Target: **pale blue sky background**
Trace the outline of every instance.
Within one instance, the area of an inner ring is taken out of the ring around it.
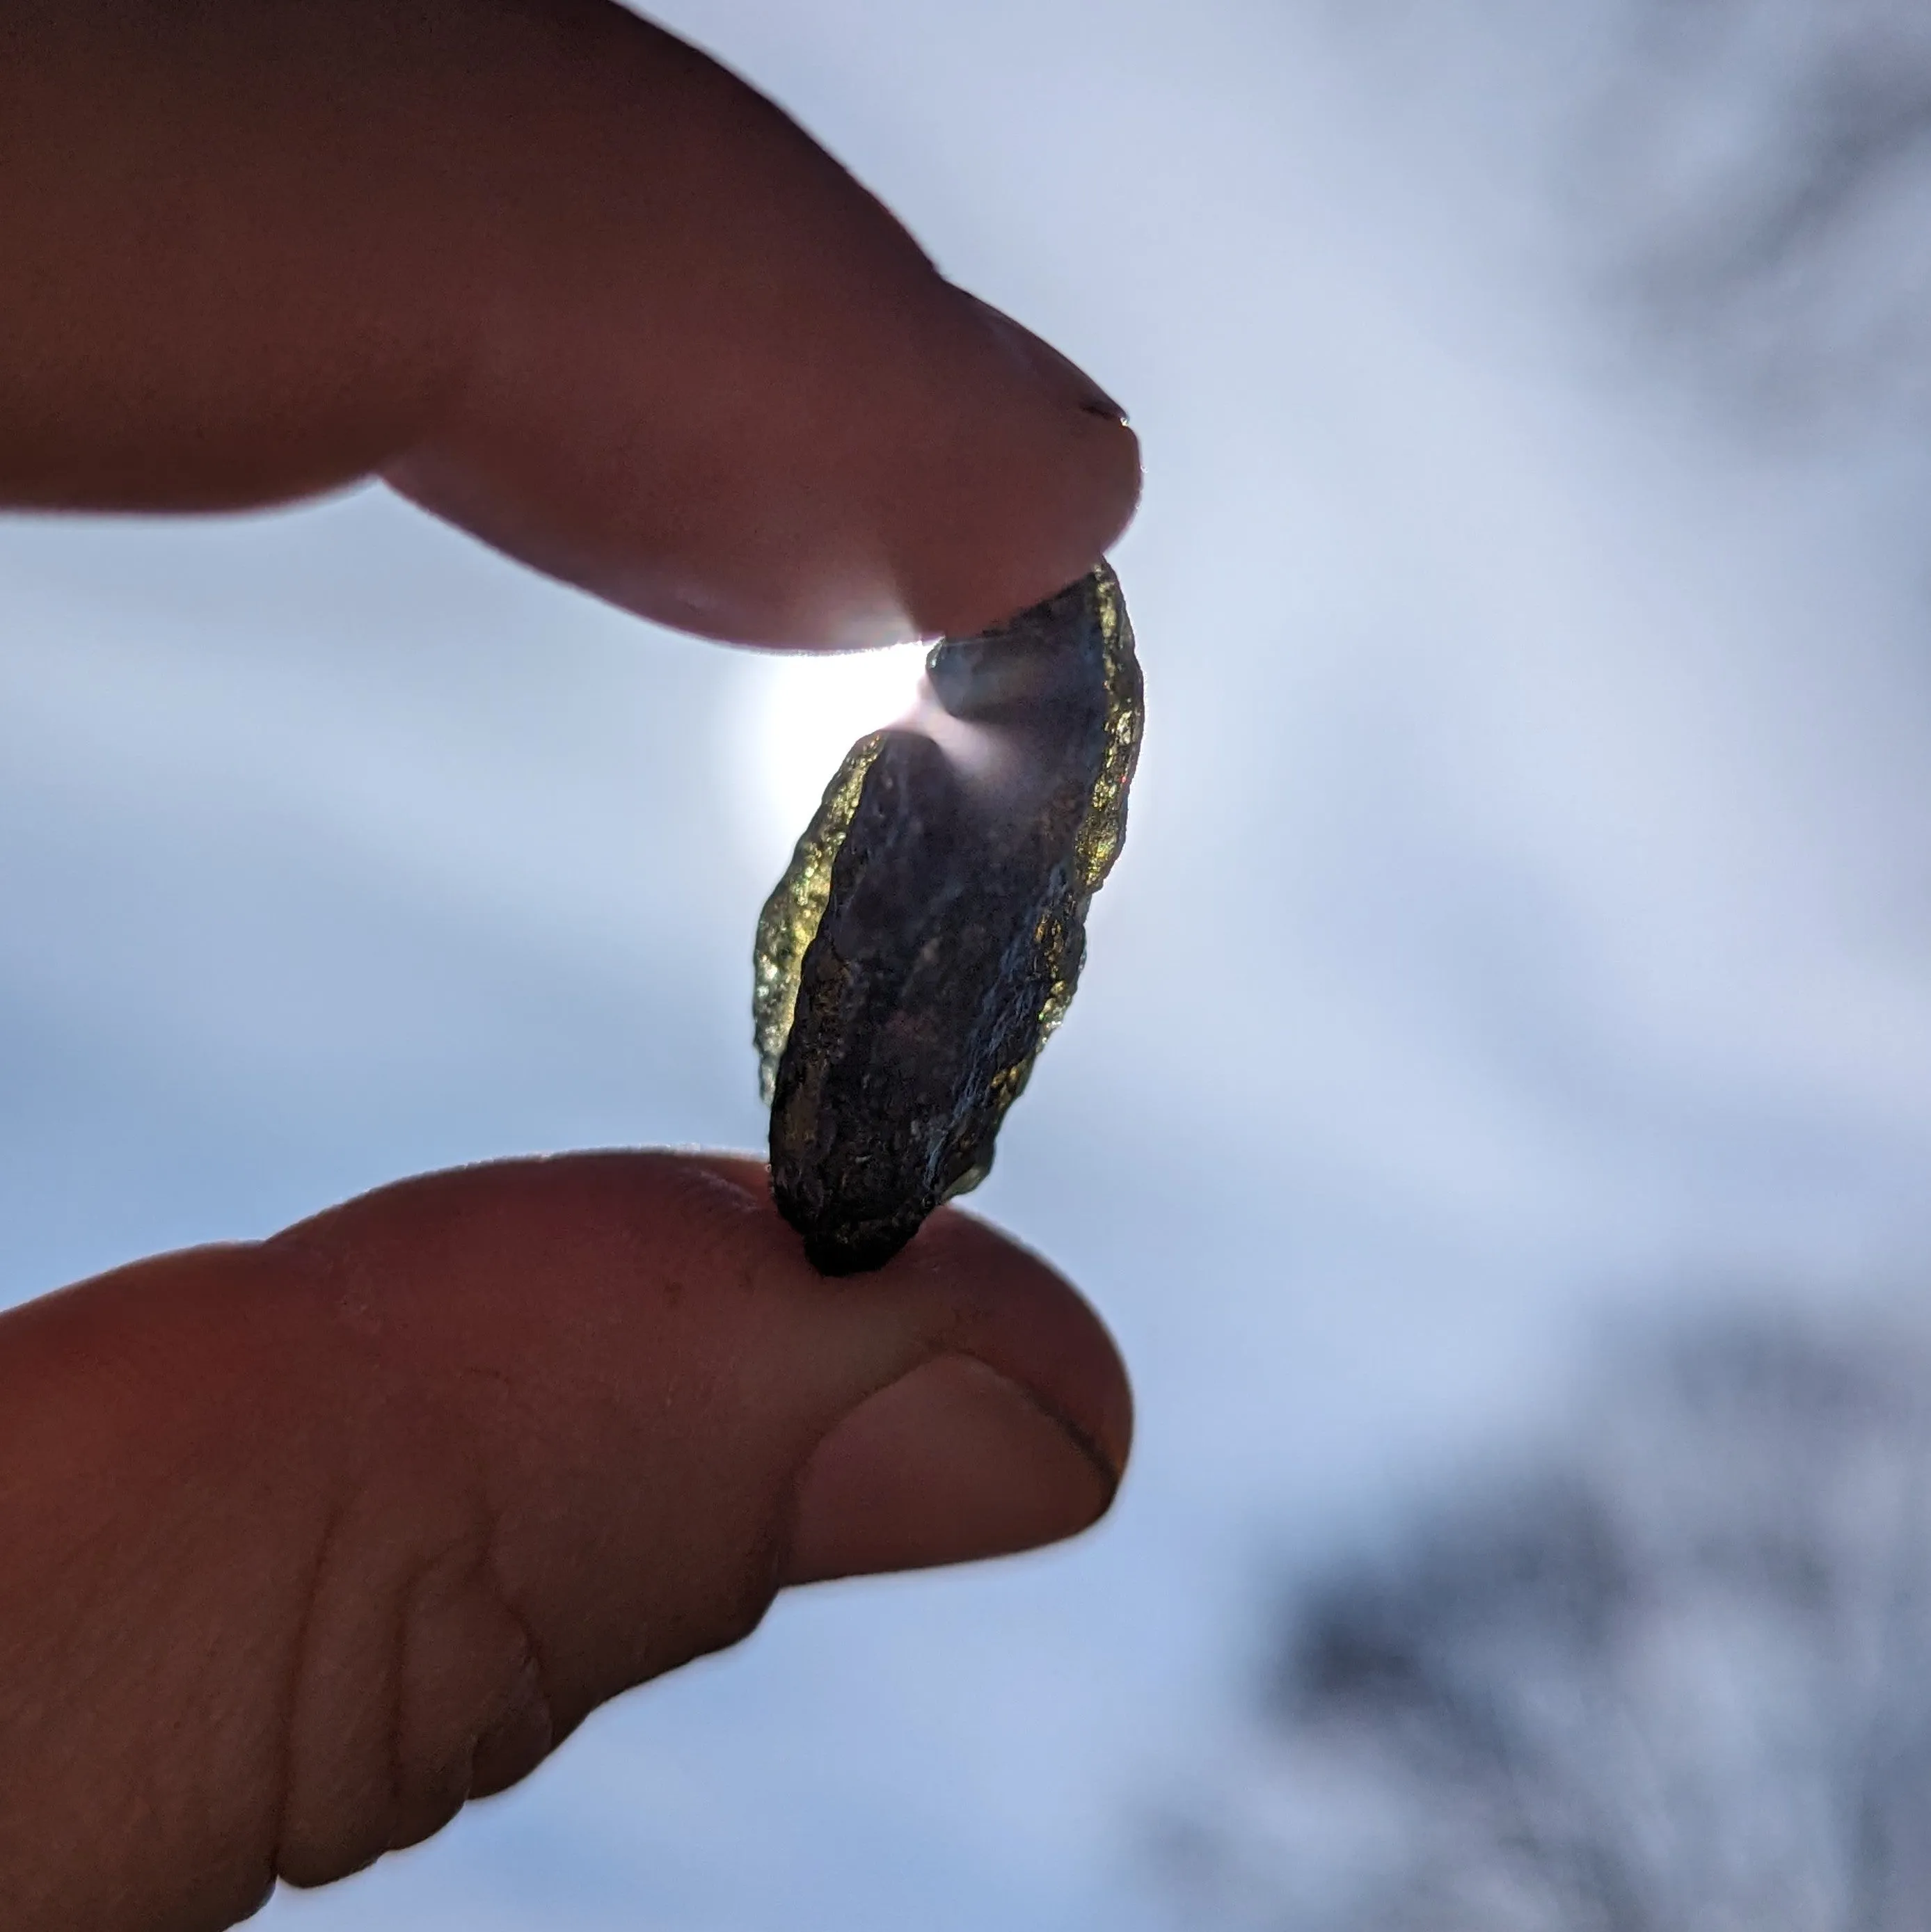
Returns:
[[[1060,343],[1131,407],[1149,463],[1145,513],[1117,556],[1143,644],[1152,727],[1128,854],[1096,910],[1088,985],[1008,1130],[981,1204],[1080,1280],[1122,1337],[1143,1404],[1137,1464],[1113,1520],[1074,1548],[981,1572],[821,1589],[782,1603],[751,1644],[608,1712],[526,1787],[335,1893],[272,1905],[269,1926],[761,1932],[800,1925],[1061,1932],[1158,1924],[1135,1822],[1213,1754],[1269,1566],[1323,1552],[1557,1407],[1600,1315],[1758,1288],[1831,1294],[1914,1281],[1931,1243],[1931,652],[1911,476],[1866,446],[1749,436],[1598,293],[1605,257],[1562,194],[1557,129],[1602,57],[1583,26],[1524,35],[1508,8],[1342,15],[1311,6],[1066,0],[685,0],[660,12],[782,100],[908,219],[947,271]],[[809,698],[794,668],[662,634],[526,575],[374,493],[291,514],[198,527],[11,520],[0,532],[0,1290],[15,1298],[168,1244],[259,1232],[413,1168],[562,1145],[760,1141],[746,1005],[751,927],[812,784],[871,717]],[[772,746],[776,714],[811,716],[817,762]]]

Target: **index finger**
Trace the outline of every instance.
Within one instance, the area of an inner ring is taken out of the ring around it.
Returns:
[[[1137,446],[1112,403],[1069,362],[946,282],[886,210],[772,104],[709,58],[607,0],[0,0],[0,502],[19,506],[191,510],[263,506],[380,475],[416,500],[534,566],[680,628],[745,641],[843,644],[981,626],[1077,576],[1125,524],[1138,491]]]

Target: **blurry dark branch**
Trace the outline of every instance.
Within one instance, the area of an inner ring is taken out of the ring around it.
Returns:
[[[1749,93],[1759,137],[1731,157],[1734,171],[1756,178],[1764,206],[1752,227],[1737,238],[1731,259],[1738,268],[1764,268],[1821,240],[1854,212],[1857,204],[1923,156],[1931,138],[1931,47],[1905,28],[1914,9],[1899,4],[1848,7],[1832,0],[1644,0],[1632,25],[1632,70],[1626,75],[1625,103],[1667,81],[1682,116],[1735,111],[1739,88]],[[1773,21],[1782,26],[1782,69],[1749,74],[1751,52]]]
[[[1925,314],[1924,252],[1908,239],[1931,224],[1931,11],[1914,0],[1597,0],[1620,24],[1620,50],[1587,133],[1576,131],[1606,260],[1676,338],[1713,352],[1707,367],[1725,386],[1798,416],[1851,406],[1872,420],[1931,388],[1931,318]]]
[[[1923,1932],[1931,1906],[1931,1350],[1877,1336],[1827,1337],[1798,1326],[1714,1328],[1642,1358],[1596,1412],[1592,1426],[1533,1480],[1506,1483],[1437,1511],[1379,1562],[1356,1564],[1294,1594],[1260,1713],[1272,1745],[1280,1823],[1316,1848],[1366,1820],[1378,1850],[1365,1868],[1308,1888],[1316,1858],[1271,1869],[1261,1834],[1223,1820],[1201,1825],[1189,1842],[1194,1866],[1239,1865],[1251,1922],[1303,1931],[1683,1932],[1710,1922],[1782,1932]]]
[[[1758,230],[1758,254],[1766,258],[1785,254],[1812,241],[1851,212],[1855,202],[1922,153],[1931,131],[1931,91],[1923,74],[1857,62],[1824,78],[1813,112],[1815,126],[1807,170],[1785,197],[1782,208]]]

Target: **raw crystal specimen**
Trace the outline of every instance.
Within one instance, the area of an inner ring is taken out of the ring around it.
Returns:
[[[1119,851],[1143,718],[1141,678],[1118,580],[1104,562],[1080,580],[1009,621],[975,636],[941,640],[929,655],[920,710],[905,724],[871,734],[849,752],[761,915],[756,938],[754,1012],[776,1200],[821,1271],[841,1275],[880,1267],[903,1246],[937,1204],[977,1185],[990,1169],[998,1127],[1071,1000],[1084,958],[1086,910]]]

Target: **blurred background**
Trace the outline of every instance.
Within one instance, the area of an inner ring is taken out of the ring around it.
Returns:
[[[1904,1928],[1931,1923],[1931,26],[1907,0],[675,0],[656,13],[779,99],[905,218],[948,272],[1059,344],[1131,406],[1149,464],[1145,510],[1116,555],[1143,644],[1151,722],[1126,857],[1095,908],[1088,983],[1009,1126],[979,1205],[1080,1280],[1122,1340],[1142,1404],[1135,1466],[1110,1520],[1071,1548],[981,1570],[797,1592],[747,1646],[608,1709],[525,1786],[329,1894],[278,1896],[267,1926],[524,1929],[1427,1928]],[[15,1300],[157,1247],[261,1232],[407,1170],[566,1145],[761,1142],[747,1006],[755,914],[844,746],[896,710],[916,655],[797,664],[661,634],[525,574],[374,491],[283,515],[203,524],[10,520],[0,547],[0,1291]]]

